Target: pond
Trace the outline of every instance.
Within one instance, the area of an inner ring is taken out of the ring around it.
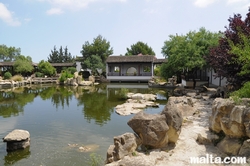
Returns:
[[[125,116],[121,116],[115,113],[115,106],[126,102],[118,97],[121,88],[127,88],[130,92],[137,93],[148,93],[157,94],[157,102],[160,103],[159,108],[145,108],[146,113],[158,113],[162,111],[167,101],[168,91],[165,89],[148,88],[147,84],[102,84],[90,88],[80,87],[74,87],[60,86],[52,84],[46,85],[40,85],[10,89],[1,89],[0,94],[0,137],[3,138],[10,132],[15,129],[20,129],[29,130],[31,137],[31,146],[27,149],[10,153],[6,153],[6,143],[0,141],[0,165],[15,165],[22,166],[33,165],[38,166],[89,165],[92,154],[101,157],[104,161],[106,158],[106,152],[108,148],[113,142],[113,137],[128,132],[133,132],[131,128],[127,125],[127,121],[134,115]],[[90,151],[81,151],[78,147],[87,147],[91,149]]]

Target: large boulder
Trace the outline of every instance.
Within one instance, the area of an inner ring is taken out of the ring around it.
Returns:
[[[125,133],[125,134],[118,136],[114,137],[114,145],[110,145],[110,146],[107,152],[107,156],[106,163],[109,163],[120,160],[121,159],[130,154],[131,154],[136,151],[137,147],[140,146],[141,142],[141,141],[135,134],[131,133]]]
[[[212,108],[212,114],[209,119],[209,129],[217,133],[223,131],[224,134],[231,137],[232,138],[241,138],[246,136],[250,137],[249,121],[250,123],[250,108],[245,105],[236,105],[232,100],[228,99],[216,98],[213,103]]]
[[[6,149],[8,152],[13,151],[20,149],[24,149],[30,146],[30,134],[29,132],[25,130],[16,129],[14,130],[8,134],[3,138],[3,142],[7,142],[7,149]]]
[[[142,145],[148,146],[152,148],[162,148],[166,146],[168,142],[168,137],[167,133],[169,129],[169,128],[166,122],[166,118],[165,115],[153,114],[147,114],[143,112],[138,112],[133,118],[128,121],[128,124],[133,130],[140,138],[142,141]]]
[[[183,108],[180,108],[184,105],[183,104],[179,105],[176,97],[170,97],[167,104],[166,105],[163,110],[161,114],[165,116],[166,122],[169,127],[169,129],[167,133],[169,141],[170,142],[176,143],[180,134],[181,130],[182,123],[183,121],[182,112],[184,112]],[[186,109],[185,107],[187,106],[184,106],[185,110]]]
[[[231,138],[227,136],[224,139],[217,144],[218,149],[225,153],[226,154],[230,156],[234,155],[233,156],[239,155],[237,154],[239,153],[241,146],[242,146],[240,141],[236,138]]]

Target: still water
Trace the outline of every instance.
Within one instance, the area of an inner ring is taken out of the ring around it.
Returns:
[[[128,132],[133,132],[131,128],[127,125],[127,121],[134,115],[125,116],[121,116],[115,113],[115,106],[126,102],[119,97],[121,88],[127,88],[130,92],[137,93],[150,93],[157,94],[157,101],[160,105],[159,108],[145,108],[146,113],[158,113],[162,111],[167,101],[168,91],[165,89],[148,88],[146,84],[102,84],[90,88],[57,86],[52,84],[48,85],[43,85],[23,87],[12,89],[1,89],[0,94],[0,137],[3,138],[10,132],[15,129],[20,129],[29,130],[31,137],[31,146],[27,149],[10,153],[6,153],[6,143],[0,142],[0,165],[32,166],[81,166],[90,165],[90,154],[94,154],[102,158],[104,163],[109,145],[113,144],[113,137]],[[80,146],[92,149],[87,152],[79,150]]]

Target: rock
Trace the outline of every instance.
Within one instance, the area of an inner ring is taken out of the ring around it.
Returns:
[[[7,135],[3,138],[3,142],[7,142],[7,149],[8,153],[10,151],[14,151],[20,149],[24,149],[30,146],[30,135],[28,131],[24,130],[23,130],[18,129],[14,130]]]
[[[79,84],[82,80],[82,76],[78,76],[76,79],[77,84]]]
[[[220,140],[219,136],[215,134],[208,131],[203,133],[198,133],[196,141],[200,144],[203,145],[213,144]]]
[[[92,74],[91,76],[89,76],[88,80],[93,83],[95,82],[95,78]]]
[[[181,130],[181,128],[183,120],[182,113],[181,109],[179,109],[178,104],[175,103],[175,97],[170,97],[168,101],[168,102],[164,108],[164,109],[161,114],[164,115],[165,115],[167,125],[169,126],[169,129],[167,133],[169,141],[170,142],[176,143],[180,134]]]
[[[244,105],[235,105],[233,101],[229,99],[216,98],[213,103],[212,110],[212,114],[209,119],[209,128],[213,131],[217,133],[221,132],[221,131],[232,138],[239,138],[247,136],[249,132],[248,131],[249,127],[250,116],[247,114],[250,113],[249,108],[248,108]]]
[[[77,85],[86,86],[92,86],[93,84],[93,82],[91,81],[82,81]]]
[[[165,115],[154,114],[147,114],[143,112],[138,112],[133,118],[128,121],[128,125],[132,128],[135,133],[139,136],[142,141],[142,145],[148,146],[152,148],[162,148],[166,146],[168,142],[168,137],[167,133],[169,129],[169,128],[166,122],[166,118]]]
[[[72,78],[77,79],[78,77],[78,72],[75,72],[74,75],[74,77]]]
[[[242,145],[241,144],[239,139],[235,138],[231,138],[227,136],[224,139],[217,144],[218,149],[222,151],[224,153],[230,156],[232,155],[234,156],[238,155],[240,149]]]
[[[250,156],[250,139],[248,139],[244,141],[243,144],[240,149],[238,155],[241,156],[249,158]]]
[[[107,156],[106,163],[110,163],[114,161],[117,161],[125,157],[125,156],[130,154],[136,150],[139,145],[140,147],[141,141],[135,134],[131,133],[125,133],[125,134],[118,136],[114,137],[114,145],[111,145],[108,150],[107,152]]]
[[[155,95],[146,94],[146,98],[145,95],[137,93],[139,94],[128,93],[127,95],[129,99],[124,104],[118,105],[114,108],[117,110],[115,110],[117,114],[125,116],[126,115],[135,114],[141,111],[147,107],[159,107],[159,104],[152,101],[148,101],[151,100],[153,98],[154,98]]]
[[[155,151],[151,151],[149,155],[145,155],[147,154],[137,152],[134,156],[125,156],[122,160],[108,164],[104,165],[107,166],[153,166],[157,165],[159,166],[163,166],[167,165],[166,162],[167,159],[169,158],[166,152],[162,151],[161,152]]]

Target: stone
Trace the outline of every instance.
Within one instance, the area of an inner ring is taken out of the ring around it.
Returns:
[[[167,133],[169,129],[169,128],[166,122],[166,118],[165,115],[153,114],[147,114],[143,112],[139,112],[131,119],[127,123],[140,138],[142,140],[142,144],[151,148],[162,148],[166,146],[168,142],[168,137]]]
[[[200,144],[203,145],[213,144],[220,140],[219,136],[215,134],[208,131],[203,133],[198,133],[196,141]]]
[[[161,114],[165,116],[167,125],[169,126],[169,129],[167,133],[169,141],[169,142],[176,143],[180,134],[181,130],[182,123],[183,121],[182,112],[180,108],[180,106],[179,108],[177,103],[176,105],[175,97],[170,97],[167,104],[166,105],[163,110]]]
[[[250,156],[250,139],[248,139],[244,141],[243,144],[240,149],[238,155],[241,156],[249,158]]]
[[[74,79],[77,79],[78,77],[78,72],[74,72]]]
[[[29,132],[25,130],[16,129],[14,130],[8,134],[3,138],[3,142],[7,142],[7,149],[8,153],[10,151],[14,151],[20,149],[24,149],[30,146],[30,134]]]
[[[88,80],[93,83],[95,82],[95,78],[92,74],[91,76],[89,76]]]
[[[234,156],[238,155],[240,149],[242,145],[241,144],[239,139],[235,138],[231,138],[227,136],[224,139],[217,144],[218,149],[224,153],[230,156],[232,155]]]
[[[231,137],[232,138],[239,138],[247,136],[249,137],[250,136],[249,127],[250,117],[250,113],[249,108],[246,107],[246,105],[236,105],[232,100],[228,99],[216,98],[213,103],[212,110],[212,114],[209,119],[209,129],[217,133],[223,131],[224,134]]]
[[[86,86],[92,86],[93,84],[93,82],[91,81],[82,81],[77,85]]]
[[[130,154],[131,154],[136,151],[137,147],[140,146],[141,142],[141,141],[135,134],[131,133],[125,133],[125,134],[118,136],[114,137],[114,145],[110,145],[110,146],[107,152],[107,156],[106,163],[110,163],[122,159],[126,156]]]

